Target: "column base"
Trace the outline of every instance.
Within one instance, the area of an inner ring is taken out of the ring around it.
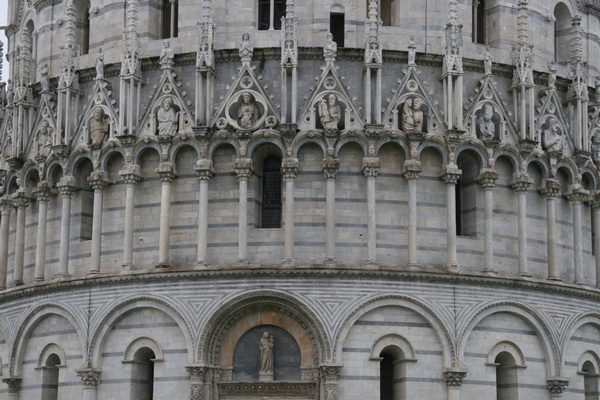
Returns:
[[[38,278],[34,278],[35,283],[36,282],[40,282],[45,280],[45,279],[41,277],[36,277]],[[1,291],[3,289],[1,288],[0,288]]]
[[[551,276],[547,277],[547,280],[559,282],[562,282],[562,279],[560,277],[556,276]]]
[[[24,283],[23,281],[17,280],[19,281],[15,281],[11,282],[10,287],[15,287],[23,285]]]
[[[259,372],[259,381],[272,381],[274,380],[274,376],[273,372]]]
[[[493,269],[485,269],[482,271],[486,274],[494,275],[498,273],[498,271]]]
[[[247,259],[239,259],[236,263],[237,265],[244,266],[249,264],[249,260]]]
[[[373,260],[370,260],[366,262],[366,265],[369,266],[379,266],[379,263],[378,262]]]
[[[55,275],[54,274],[54,278],[68,278],[72,276],[68,273],[60,273]]]
[[[128,264],[122,264],[122,270],[127,271],[131,271],[135,270],[135,266],[131,263],[126,263]]]
[[[155,268],[160,269],[172,268],[171,267],[171,265],[167,262],[159,262],[156,266],[155,264]]]
[[[573,283],[577,285],[583,285],[586,283],[582,281],[574,281]]]
[[[100,271],[98,270],[92,270],[94,271],[90,271],[86,276],[92,276],[99,275],[100,273]]]
[[[282,265],[286,265],[290,266],[295,265],[295,260],[292,258],[284,258],[282,261]]]
[[[208,263],[205,261],[200,261],[200,260],[195,263],[195,268],[203,269],[208,267]]]
[[[532,274],[531,274],[527,272],[522,272],[518,274],[520,277],[529,278],[527,277],[532,277]]]
[[[449,272],[457,273],[460,272],[460,267],[458,263],[446,263],[444,266],[445,270]]]
[[[406,264],[406,268],[411,271],[417,271],[421,269],[421,265],[417,263],[410,263],[410,262]]]
[[[326,258],[323,262],[323,264],[328,265],[332,265],[337,264],[337,262],[335,258]]]

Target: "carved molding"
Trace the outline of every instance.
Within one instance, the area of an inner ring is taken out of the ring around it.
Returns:
[[[218,384],[219,395],[226,396],[258,396],[273,397],[277,396],[294,397],[303,397],[309,399],[314,398],[315,388],[315,384],[311,382],[272,382],[268,383],[256,382],[249,383],[239,382],[222,382]]]

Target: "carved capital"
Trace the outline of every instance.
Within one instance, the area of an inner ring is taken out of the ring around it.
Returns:
[[[479,178],[479,183],[485,191],[486,190],[491,190],[495,185],[497,178],[498,180],[498,175],[493,168],[485,168],[481,174]]]
[[[577,186],[573,188],[572,193],[567,196],[569,200],[572,204],[580,204],[589,199],[589,191],[588,191],[584,189],[580,186]]]
[[[462,170],[460,170],[455,164],[451,164],[449,165],[444,166],[442,176],[441,174],[441,179],[448,185],[456,185],[457,182],[460,178],[462,174]]]
[[[2,381],[8,386],[8,390],[9,394],[18,394],[20,390],[21,384],[22,379],[18,377],[11,377],[9,378],[4,378]]]
[[[562,394],[565,390],[569,383],[568,379],[560,377],[552,377],[554,378],[547,379],[547,387],[551,394]]]
[[[534,180],[530,178],[526,175],[522,175],[518,177],[509,185],[515,191],[519,193],[520,192],[526,192],[530,187]]]
[[[160,180],[163,182],[171,182],[176,176],[173,164],[170,162],[161,162],[156,170],[155,170],[158,175]]]
[[[339,168],[339,160],[336,158],[332,157],[328,157],[323,159],[323,170],[325,179],[335,179],[337,175]]]
[[[139,182],[141,178],[140,166],[136,164],[130,164],[123,167],[123,169],[119,171],[119,174],[123,179],[126,184],[135,184]]]
[[[26,188],[22,188],[12,195],[13,201],[14,206],[18,208],[23,209],[29,206],[31,197],[31,195],[28,189]]]
[[[447,387],[457,388],[461,386],[464,378],[466,377],[467,373],[466,371],[459,369],[449,369],[444,372],[444,377]]]
[[[61,197],[71,197],[76,190],[78,189],[75,183],[75,178],[72,176],[64,176],[57,185],[58,190]]]
[[[595,191],[597,192],[592,193],[591,198],[590,205],[591,203],[592,208],[596,209],[600,208],[600,191]]]
[[[40,181],[37,186],[33,192],[33,194],[38,201],[44,202],[48,202],[49,200],[51,189],[49,183],[46,181]]]
[[[380,169],[380,162],[378,157],[365,157],[363,158],[362,167],[362,171],[365,177],[377,177],[379,169]]]
[[[288,157],[282,160],[282,164],[281,169],[283,177],[286,180],[291,179],[295,179],[299,171],[299,163],[297,158]]]
[[[194,168],[197,174],[199,180],[203,181],[207,181],[211,179],[214,174],[214,172],[212,160],[204,159],[200,159],[202,160],[198,160]]]
[[[1,210],[3,216],[9,214],[12,209],[14,206],[13,202],[8,195],[1,197],[0,200],[0,212]]]
[[[88,182],[94,190],[102,190],[106,187],[111,183],[107,176],[107,172],[102,170],[94,170],[88,178]]]
[[[550,198],[554,198],[558,197],[561,189],[561,185],[560,184],[557,180],[549,178],[546,182],[545,188],[541,190],[542,195],[547,199]]]
[[[236,159],[234,165],[234,169],[237,175],[238,180],[245,180],[249,179],[252,174],[253,170],[253,166],[252,159],[246,158],[241,159]]]
[[[418,180],[420,175],[422,171],[422,166],[420,161],[411,159],[404,162],[404,170],[403,174],[404,178],[408,181],[413,180]]]
[[[75,371],[85,387],[96,387],[98,383],[100,374],[101,371],[91,368],[80,369]]]
[[[204,366],[196,365],[191,365],[185,367],[191,378],[191,395],[190,400],[204,400],[204,387],[203,385],[206,378],[208,378],[208,368]]]
[[[321,377],[325,383],[337,383],[340,371],[341,371],[342,366],[340,365],[335,365],[329,364],[331,365],[321,365],[320,368]]]

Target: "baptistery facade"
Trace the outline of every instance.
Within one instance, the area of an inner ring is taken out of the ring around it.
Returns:
[[[0,86],[0,398],[112,400],[181,399],[394,399],[600,399],[600,187],[600,2],[589,0],[426,0],[283,1],[100,0],[10,1],[9,5],[6,83]]]

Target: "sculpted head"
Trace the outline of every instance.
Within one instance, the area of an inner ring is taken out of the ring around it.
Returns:
[[[494,112],[493,106],[489,104],[485,104],[484,107],[484,109],[483,116],[486,121],[491,121],[493,116]]]
[[[170,109],[171,109],[172,105],[173,105],[173,101],[169,98],[165,98],[162,103],[162,108],[166,111]]]
[[[412,106],[414,110],[419,110],[423,104],[423,100],[421,98],[417,97],[413,100],[412,104],[413,102]]]
[[[335,105],[337,102],[337,96],[334,94],[330,94],[328,97],[328,104],[331,106]]]

